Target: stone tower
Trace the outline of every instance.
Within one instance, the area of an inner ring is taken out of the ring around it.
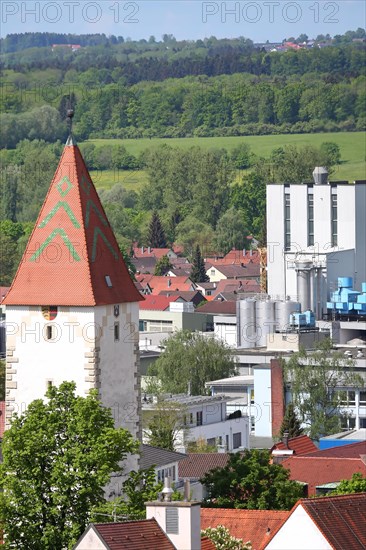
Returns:
[[[76,142],[70,133],[53,179],[10,290],[4,301],[6,305],[7,337],[6,416],[7,426],[14,411],[23,412],[32,400],[43,397],[49,385],[58,385],[64,381],[75,381],[77,394],[85,397],[90,389],[97,388],[103,404],[112,409],[116,425],[127,428],[135,437],[139,437],[140,397],[138,366],[138,303],[142,298],[131,279],[115,238]],[[126,469],[137,468],[136,458],[132,457]]]

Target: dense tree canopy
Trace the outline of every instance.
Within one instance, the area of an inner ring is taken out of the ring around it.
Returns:
[[[341,480],[334,491],[331,492],[332,495],[350,494],[355,493],[366,492],[366,477],[363,477],[362,473],[358,472],[353,474],[352,478],[349,480]]]
[[[95,391],[85,398],[75,396],[75,383],[65,382],[58,387],[50,387],[47,392],[47,402],[39,399],[32,402],[25,413],[20,416],[15,415],[10,429],[5,432],[3,443],[3,461],[0,471],[1,498],[0,503],[0,521],[6,535],[7,548],[28,548],[34,550],[49,548],[59,550],[72,547],[90,520],[92,508],[104,502],[104,486],[109,480],[111,473],[122,471],[121,463],[128,453],[138,453],[138,445],[127,430],[115,428],[111,410],[101,406]]]
[[[156,375],[160,382],[162,391],[170,393],[185,393],[190,389],[191,395],[203,395],[207,393],[205,382],[216,379],[228,377],[234,374],[236,369],[230,349],[220,341],[213,338],[206,338],[200,334],[186,331],[178,331],[164,341],[164,351],[151,368],[148,374]]]
[[[238,453],[231,454],[227,465],[223,468],[216,468],[207,473],[200,481],[206,486],[208,495],[204,502],[205,506],[214,507],[273,510],[289,510],[303,494],[303,489],[301,485],[294,481],[289,480],[290,472],[278,464],[270,463],[270,451],[253,449]]]

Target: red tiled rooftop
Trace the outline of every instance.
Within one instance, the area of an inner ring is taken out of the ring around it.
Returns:
[[[70,137],[64,150],[11,287],[3,302],[7,305],[39,305],[80,306],[114,304],[140,301],[141,296],[135,287],[125,264],[117,242],[107,218],[80,151]]]
[[[201,539],[201,550],[216,550],[216,546],[214,544],[209,538],[205,537]]]
[[[271,452],[275,450],[293,450],[295,455],[301,455],[311,453],[319,450],[318,448],[313,442],[307,435],[302,435],[295,438],[289,438],[287,447],[282,441],[277,443],[271,448]]]
[[[174,290],[191,291],[195,284],[191,282],[188,276],[175,277],[159,276],[153,276],[148,282],[148,284],[152,290],[152,294],[157,295],[164,290]]]
[[[204,476],[209,471],[218,467],[220,468],[225,467],[229,459],[229,453],[189,453],[188,457],[179,462],[178,471],[179,478],[183,478],[198,479]]]
[[[329,542],[334,550],[360,550],[366,548],[366,493],[358,493],[360,494],[344,495],[314,499],[303,499],[300,502],[314,522],[318,527]]]
[[[358,442],[322,450],[317,449],[315,452],[310,452],[306,455],[310,457],[329,458],[358,458],[362,455],[366,455],[366,440]]]
[[[257,510],[232,509],[212,508],[201,508],[201,529],[205,529],[208,527],[215,527],[222,525],[227,528],[232,536],[241,539],[245,542],[251,541],[253,550],[261,550],[268,543],[270,534],[279,528],[291,513],[287,511]]]
[[[329,483],[338,482],[344,479],[346,480],[351,479],[354,473],[359,472],[366,476],[366,464],[359,458],[332,458],[328,456],[323,457],[302,455],[303,456],[293,456],[282,461],[282,466],[290,470],[290,479],[308,484],[308,496],[312,496],[316,494],[316,487]]]
[[[136,259],[153,257],[154,258],[159,259],[167,254],[173,251],[169,248],[164,248],[142,247],[134,247],[133,250],[133,255]]]
[[[92,525],[108,546],[110,550],[140,550],[145,549],[174,550],[176,549],[168,537],[160,527],[154,518],[146,520],[133,521],[122,523],[116,523],[94,524]]]
[[[144,301],[140,303],[140,310],[147,310],[164,311],[168,309],[171,302],[174,302],[178,300],[179,296],[174,296],[152,295],[146,296]]]

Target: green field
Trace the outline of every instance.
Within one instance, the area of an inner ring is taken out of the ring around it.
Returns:
[[[146,172],[142,170],[128,171],[130,170],[102,170],[104,171],[91,170],[90,174],[97,189],[109,189],[117,184],[121,184],[125,189],[139,191],[143,185],[149,180]]]
[[[162,139],[158,138],[128,139],[102,139],[88,140],[96,145],[116,145],[120,144],[124,145],[130,154],[137,155],[145,149],[165,143],[173,147],[189,148],[193,146],[199,146],[203,148],[224,148],[229,151],[240,143],[244,142],[248,144],[256,155],[268,157],[273,149],[282,146],[292,144],[299,146],[308,145],[319,146],[326,141],[336,142],[339,146],[341,151],[342,164],[336,167],[331,179],[351,181],[355,180],[366,179],[366,164],[365,160],[366,142],[366,132],[340,132],[338,133],[301,134],[294,134],[259,136],[229,137],[198,138],[180,138]],[[119,181],[127,188],[138,190],[146,179],[146,174],[142,171],[133,172],[125,171],[114,172],[106,171],[95,180],[97,187],[108,188]]]

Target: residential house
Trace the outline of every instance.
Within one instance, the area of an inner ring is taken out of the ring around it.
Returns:
[[[140,259],[150,258],[152,257],[158,260],[165,256],[166,256],[170,259],[177,259],[177,254],[170,248],[163,248],[143,247],[145,246],[140,247],[134,246],[133,249],[133,258]]]
[[[90,524],[84,533],[75,545],[73,550],[131,550],[160,548],[158,550],[176,550],[176,546],[171,541],[167,535],[157,522],[155,518],[150,518],[143,520],[127,521],[119,523],[114,523]]]
[[[206,490],[199,480],[203,477],[210,471],[216,468],[222,468],[226,466],[230,455],[226,452],[214,452],[210,453],[188,453],[187,457],[180,461],[178,467],[178,477],[181,482],[184,480],[189,480],[190,484],[192,499],[200,501],[206,496]]]
[[[353,474],[359,472],[366,477],[366,440],[358,443],[322,450],[315,451],[310,453],[288,457],[282,461],[282,466],[290,470],[290,479],[303,483],[307,485],[307,496],[314,496],[317,494],[321,494],[332,489],[343,479],[351,479]]]
[[[290,514],[290,511],[268,510],[256,510],[234,509],[212,508],[201,508],[201,529],[205,529],[208,527],[215,527],[222,525],[228,529],[231,536],[243,540],[244,543],[250,541],[252,545],[252,550],[262,550],[268,542],[272,534],[277,531],[288,518]]]
[[[223,279],[240,279],[253,280],[259,282],[260,271],[259,264],[250,263],[246,265],[245,264],[241,265],[231,264],[217,264],[213,265],[209,262],[206,262],[206,274],[209,278],[211,282],[217,282]]]
[[[205,297],[209,297],[215,292],[217,285],[217,283],[213,282],[203,282],[201,283],[196,283],[196,287]]]
[[[215,550],[215,546],[207,537],[201,538],[201,509],[200,502],[193,502],[190,498],[189,483],[185,483],[184,492],[184,501],[171,501],[172,491],[169,479],[165,477],[165,483],[162,493],[163,500],[152,501],[145,503],[146,509],[146,520],[128,521],[118,523],[90,524],[75,546],[74,550],[187,550]]]
[[[164,291],[194,291],[196,288],[195,284],[190,280],[189,276],[184,275],[179,277],[159,276],[153,276],[148,279],[145,278],[144,280],[149,288],[151,293],[157,295]],[[142,282],[140,278],[138,280]]]
[[[186,458],[186,454],[171,451],[146,444],[142,444],[141,449],[140,468],[145,469],[154,466],[157,481],[164,481],[165,477],[169,477],[172,483],[176,483],[178,480],[178,466],[179,462]]]
[[[264,550],[364,550],[366,546],[366,492],[357,494],[344,495],[314,499],[301,499],[293,508],[288,517],[277,531],[273,533],[268,543],[264,546]]]
[[[309,453],[318,451],[318,447],[314,443],[307,435],[301,435],[294,438],[288,438],[285,433],[282,440],[274,444],[271,449],[272,461],[275,463],[281,463],[285,459],[289,457],[294,456],[304,455]]]
[[[172,291],[168,290],[162,291],[161,290],[160,295],[169,296],[175,296],[181,299],[180,301],[191,302],[195,308],[200,304],[202,304],[207,301],[203,294],[197,289],[192,291],[184,291],[176,290]]]

